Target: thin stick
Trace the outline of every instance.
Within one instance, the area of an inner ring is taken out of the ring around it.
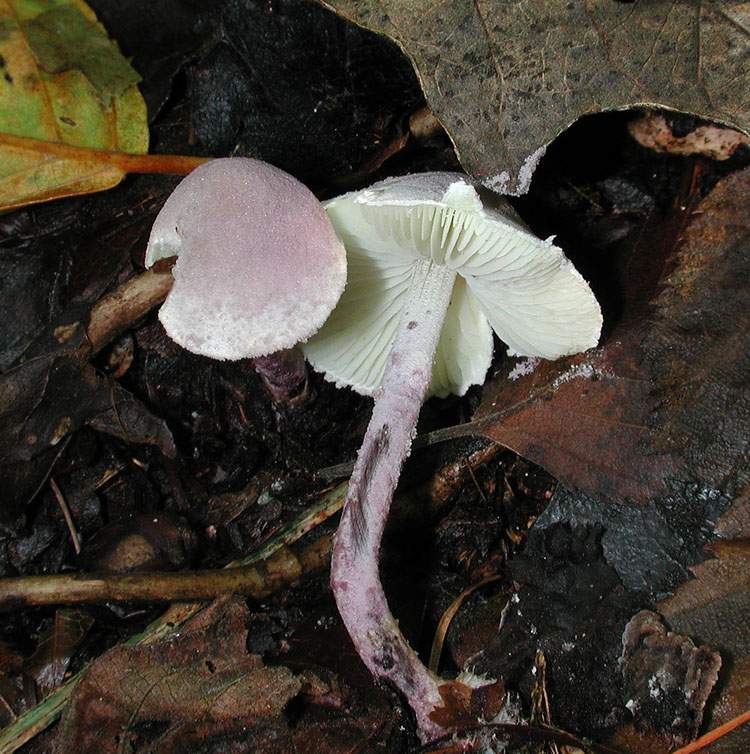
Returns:
[[[58,451],[41,480],[26,502],[26,506],[29,506],[41,491],[48,480],[57,462],[60,458],[67,447],[72,438],[72,435],[67,435],[59,444],[59,449]]]
[[[159,270],[151,269],[132,277],[96,302],[92,308],[87,329],[87,334],[93,353],[97,353],[114,338],[163,301],[171,289],[173,282],[172,270]]]
[[[0,145],[22,150],[45,154],[53,157],[89,163],[105,164],[119,169],[126,173],[155,173],[185,175],[212,158],[179,155],[135,154],[85,147],[79,147],[59,142],[46,141],[0,133]]]
[[[732,731],[744,724],[750,722],[750,709],[731,720],[721,725],[692,742],[683,747],[672,752],[672,754],[692,754],[708,746]]]
[[[70,534],[71,539],[76,555],[80,554],[81,548],[80,539],[68,505],[60,488],[53,477],[49,477],[49,483],[50,487],[56,499],[61,510]]]
[[[0,607],[19,607],[100,603],[105,602],[165,602],[209,600],[224,594],[235,594],[260,599],[299,579],[304,573],[302,562],[289,548],[282,547],[269,559],[257,565],[189,572],[145,572],[133,574],[71,574],[7,578],[0,580]],[[324,563],[319,553],[320,545],[316,543],[315,558],[307,556],[303,559],[318,566]],[[331,539],[326,542],[330,548]]]

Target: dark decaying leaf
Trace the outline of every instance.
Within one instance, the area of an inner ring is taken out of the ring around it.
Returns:
[[[205,750],[209,739],[218,752],[283,751],[273,743],[287,728],[281,713],[287,703],[300,692],[303,683],[284,667],[265,667],[259,656],[246,653],[246,609],[237,600],[223,600],[204,610],[171,637],[150,645],[119,646],[106,653],[90,666],[77,688],[61,721],[55,742],[55,751],[61,754],[73,751],[104,754],[124,751],[161,751],[190,750],[192,744]]]
[[[403,118],[424,103],[413,71],[391,42],[346,22],[313,3],[277,0],[271,5],[253,0],[226,0],[218,13],[218,43],[196,62],[189,76],[193,123],[198,139],[215,153],[239,147],[239,153],[264,159],[313,185],[328,185],[332,176],[348,176],[397,132]]]
[[[396,41],[412,60],[430,106],[451,135],[463,167],[495,191],[524,193],[547,144],[583,114],[646,104],[689,112],[733,125],[746,131],[750,128],[750,77],[747,4],[738,1],[712,0],[695,4],[661,0],[631,3],[608,0],[535,0],[519,3],[491,0],[434,1],[430,0],[323,0],[326,5],[357,23],[384,34]]]
[[[93,618],[84,610],[72,609],[57,609],[52,621],[41,637],[35,651],[24,663],[24,671],[35,680],[38,694],[41,699],[61,685],[72,658],[93,622]]]
[[[0,377],[0,403],[3,407],[2,419],[5,430],[1,437],[0,460],[11,462],[29,460],[58,443],[72,431],[87,423],[98,429],[131,441],[158,445],[167,456],[174,456],[174,445],[169,431],[164,423],[153,416],[143,405],[117,384],[99,376],[94,368],[63,352],[25,362]]]
[[[715,489],[694,484],[681,486],[674,484],[663,494],[639,505],[605,501],[559,485],[552,500],[536,523],[537,529],[545,531],[560,525],[595,529],[599,531],[603,556],[627,590],[656,598],[662,597],[691,576],[689,567],[707,557],[704,548],[715,536],[715,526],[720,517],[731,505],[730,499]]]
[[[0,463],[7,481],[2,514],[8,517],[17,513],[43,481],[56,457],[59,445],[70,433],[87,424],[98,430],[118,437],[126,441],[157,445],[167,457],[174,457],[176,451],[171,433],[163,420],[156,417],[138,400],[118,384],[98,374],[94,368],[76,355],[62,349],[46,356],[29,360],[0,376]]]
[[[214,10],[215,4],[204,2],[185,2],[181,0],[162,0],[157,4],[147,0],[129,0],[127,4],[112,0],[91,0],[90,4],[100,20],[116,37],[119,46],[123,53],[132,59],[132,65],[144,79],[139,86],[148,107],[149,120],[154,121],[170,94],[174,78],[188,61],[195,57],[212,32],[217,20]]]
[[[302,643],[318,650],[297,655],[300,637],[283,643],[288,651],[271,666],[264,664],[259,655],[247,652],[264,643],[262,625],[269,622],[269,614],[249,615],[243,601],[231,598],[214,602],[167,637],[134,646],[116,646],[93,663],[79,682],[55,734],[54,754],[87,753],[219,751],[231,754],[300,754],[405,751],[406,719],[387,691],[373,688],[371,678],[345,640],[341,627],[327,616],[315,619]],[[290,620],[284,609],[279,612]]]
[[[624,704],[642,725],[646,722],[662,730],[669,731],[672,746],[683,744],[695,738],[699,732],[706,702],[717,680],[721,662],[720,655],[706,645],[696,646],[690,639],[667,630],[658,614],[644,609],[632,617],[625,628],[622,641],[623,645],[620,668],[623,678],[622,698]]]
[[[550,363],[519,362],[512,368],[505,367],[486,387],[477,418],[483,433],[540,464],[564,482],[596,497],[643,502],[674,487],[697,483],[704,490],[718,489],[731,494],[749,481],[746,438],[750,427],[750,290],[745,282],[750,278],[750,230],[745,199],[750,189],[750,171],[744,170],[725,179],[696,207],[676,205],[672,222],[664,222],[659,232],[647,226],[636,245],[619,262],[619,283],[624,299],[621,315],[606,323],[601,347],[581,356]],[[690,211],[689,224],[681,239],[673,225]]]

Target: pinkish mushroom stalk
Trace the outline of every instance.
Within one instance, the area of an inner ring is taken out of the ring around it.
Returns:
[[[428,715],[442,701],[438,691],[438,678],[427,669],[405,640],[389,610],[379,577],[379,549],[385,525],[402,466],[410,451],[420,410],[431,380],[432,366],[455,279],[455,272],[428,260],[420,260],[415,267],[401,323],[389,354],[382,385],[377,392],[372,416],[350,480],[345,505],[332,556],[331,583],[339,610],[357,651],[373,674],[391,681],[407,696],[414,710],[421,735],[427,740],[445,732]]]
[[[266,390],[276,405],[282,407],[295,406],[306,401],[311,395],[308,379],[308,370],[304,355],[297,347],[281,350],[269,355],[257,357],[251,360],[253,367],[260,378]]]
[[[429,671],[408,645],[388,607],[380,581],[378,567],[380,543],[402,464],[409,454],[421,405],[427,394],[464,393],[470,385],[482,382],[492,357],[492,327],[516,353],[553,358],[589,348],[597,343],[602,322],[600,310],[588,286],[556,246],[531,236],[508,205],[484,206],[475,188],[464,175],[439,173],[389,179],[366,190],[342,196],[326,205],[330,218],[347,248],[349,276],[345,292],[328,322],[303,348],[310,362],[335,381],[376,397],[372,417],[355,464],[332,557],[331,585],[343,620],[361,658],[374,675],[392,682],[405,695],[415,713],[420,737],[426,742],[447,733],[430,715],[441,705],[440,679]]]

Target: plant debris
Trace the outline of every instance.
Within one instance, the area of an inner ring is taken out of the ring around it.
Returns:
[[[676,15],[670,4],[593,1],[587,4],[529,2],[499,15],[494,0],[441,8],[389,2],[362,20],[385,35],[358,26],[318,4],[301,0],[227,0],[221,3],[90,0],[108,41],[142,78],[140,113],[131,125],[144,137],[147,122],[151,154],[130,156],[185,170],[209,157],[254,156],[289,171],[325,199],[396,174],[460,170],[453,139],[463,165],[486,179],[507,171],[510,187],[530,153],[550,142],[527,195],[511,203],[537,236],[555,239],[590,283],[605,313],[602,345],[580,357],[551,363],[509,356],[497,338],[485,385],[424,404],[381,549],[381,579],[399,628],[424,661],[440,645],[440,722],[452,732],[429,751],[568,751],[662,754],[712,730],[711,754],[747,754],[750,730],[741,720],[750,707],[748,398],[749,152],[727,123],[747,127],[746,49],[742,4],[703,2],[700,14]],[[143,272],[147,240],[155,217],[178,181],[174,176],[130,173],[107,191],[19,207],[0,217],[0,587],[97,584],[98,594],[78,606],[60,589],[42,605],[4,607],[0,627],[0,754],[84,751],[383,752],[410,754],[420,749],[410,708],[394,689],[374,683],[345,633],[328,585],[327,561],[348,478],[373,402],[334,385],[289,353],[289,369],[302,379],[284,396],[247,361],[224,363],[187,353],[168,339],[154,311],[172,285],[169,265]],[[0,78],[32,62],[37,76],[74,79],[90,93],[76,105],[102,109],[102,99],[82,71],[44,71],[29,48],[8,48],[20,40],[17,23],[0,42]],[[35,154],[55,165],[57,148],[121,159],[123,143],[89,140],[56,143],[56,134],[6,130],[0,104],[0,131],[36,140]],[[239,595],[201,580],[239,565],[259,589]],[[696,89],[694,46],[701,31],[704,90]],[[372,4],[336,2],[337,8],[365,15]],[[595,112],[646,101],[649,111]],[[107,591],[119,578],[131,592]],[[638,85],[620,84],[637,67]],[[506,77],[500,87],[490,51]]]

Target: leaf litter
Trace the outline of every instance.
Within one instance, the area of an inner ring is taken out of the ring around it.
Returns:
[[[718,616],[744,616],[736,548],[747,524],[737,500],[748,464],[737,438],[743,436],[746,369],[741,354],[742,287],[730,284],[742,274],[744,220],[739,201],[746,177],[738,173],[712,191],[716,178],[737,171],[742,149],[719,172],[708,163],[627,151],[621,141],[627,116],[610,116],[581,127],[611,149],[595,182],[549,183],[559,145],[549,149],[530,201],[552,204],[562,227],[567,210],[581,228],[580,256],[605,295],[610,331],[600,351],[558,366],[513,362],[498,351],[494,382],[464,399],[425,407],[423,431],[459,424],[475,433],[477,426],[546,466],[562,484],[512,454],[488,455],[469,438],[419,449],[407,470],[402,507],[385,547],[384,573],[394,608],[412,642],[427,649],[442,609],[472,584],[497,575],[500,580],[468,597],[448,630],[444,654],[447,673],[465,666],[501,678],[524,704],[532,702],[536,651],[543,646],[552,723],[636,751],[662,751],[676,733],[659,717],[628,712],[619,662],[625,625],[644,608],[662,612],[673,632],[719,652],[723,667],[704,711],[707,726],[743,711],[743,657]],[[112,438],[63,422],[55,400],[40,400],[51,421],[35,420],[46,448],[38,456],[63,488],[86,547],[106,522],[132,520],[139,532],[138,514],[178,513],[201,545],[194,565],[202,569],[253,549],[280,531],[321,492],[307,474],[320,466],[349,460],[363,428],[368,406],[312,377],[313,401],[288,412],[274,409],[258,380],[239,367],[217,367],[176,352],[151,318],[131,327],[133,355],[116,381],[172,435],[176,458],[133,442],[135,431]],[[349,652],[322,578],[311,576],[301,586],[251,604],[251,615],[237,602],[230,618],[215,605],[190,641],[212,664],[220,642],[257,681],[258,698],[280,688],[266,719],[237,699],[234,714],[254,726],[247,742],[211,702],[207,666],[188,679],[190,664],[165,626],[151,638],[154,689],[163,689],[165,671],[180,680],[173,706],[142,693],[135,678],[127,678],[128,700],[120,697],[106,663],[144,663],[120,646],[91,665],[92,678],[109,706],[82,694],[60,728],[30,744],[38,747],[91,723],[91,713],[102,713],[109,731],[142,701],[125,736],[136,749],[168,751],[204,736],[241,751],[254,744],[273,752],[270,735],[299,750],[408,749],[410,723],[396,697],[373,686]],[[117,263],[81,274],[82,306],[72,318],[40,317],[45,334],[26,352],[45,362],[56,326],[81,321],[103,292],[130,275],[150,212],[169,187],[139,178],[108,195],[43,211],[42,217],[58,223],[66,211],[91,235],[90,208],[136,219],[111,245]],[[19,537],[6,546],[5,574],[76,568],[62,517],[46,487],[5,520]],[[336,128],[349,127],[352,160],[377,152],[376,139],[398,136],[398,120],[420,103],[419,92],[410,91],[395,105],[346,117],[346,108],[312,115],[312,149],[330,152]],[[148,622],[155,612],[110,605],[94,612],[98,620],[64,673],[76,672],[112,644]],[[338,20],[282,2],[263,31],[266,41],[286,32],[285,57],[303,45],[305,23],[336,30]],[[387,171],[454,167],[450,142],[436,133],[391,155]],[[285,119],[299,127],[301,98],[279,95],[256,156],[282,155]],[[248,59],[237,34],[207,35],[199,69],[243,71],[226,57]],[[178,99],[161,111],[154,134],[173,151],[184,151],[191,124]],[[40,628],[33,614],[8,617],[8,637],[30,656]],[[218,118],[216,132],[229,143],[261,133],[265,105],[259,96],[251,131]],[[342,164],[337,155],[307,169],[317,187],[334,186]],[[698,612],[669,608],[668,593],[685,594],[706,579]],[[594,396],[592,424],[580,410],[561,421],[554,405],[580,406],[582,391]],[[378,39],[348,27],[327,37],[371,49]],[[15,220],[32,249],[44,238],[25,209]],[[259,70],[285,85],[279,69],[254,57],[249,90],[257,92]],[[270,480],[238,507],[230,496],[257,477]],[[72,685],[50,696],[45,726],[59,713]],[[705,544],[728,570],[712,580]],[[723,751],[744,751],[741,731],[725,739]],[[185,61],[184,35],[174,34],[174,59]],[[627,172],[634,164],[654,178],[655,188]],[[0,751],[12,751],[29,738],[1,738]],[[400,61],[391,81],[406,89]],[[550,231],[526,204],[542,236]],[[18,442],[9,441],[9,454],[28,453]],[[20,713],[25,702],[9,692],[8,698]],[[482,406],[473,425],[464,426],[478,404]],[[177,605],[164,620],[179,623]],[[727,590],[713,597],[717,577]],[[620,424],[599,420],[613,411]],[[61,302],[72,287],[63,279]],[[93,361],[100,371],[108,352]],[[108,480],[99,488],[85,478]]]

